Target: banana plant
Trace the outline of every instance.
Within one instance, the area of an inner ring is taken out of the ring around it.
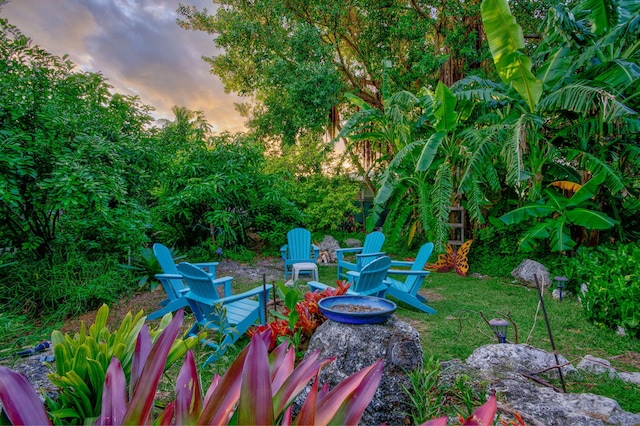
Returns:
[[[520,242],[520,249],[525,252],[530,251],[538,244],[536,240],[549,239],[552,251],[559,252],[573,249],[577,243],[571,237],[571,227],[583,227],[589,230],[603,230],[612,228],[617,222],[604,213],[589,208],[591,203],[591,199],[596,195],[599,186],[604,180],[604,175],[600,174],[593,177],[585,185],[575,185],[580,188],[568,199],[556,191],[548,188],[543,191],[546,197],[535,203],[532,203],[515,209],[499,218],[508,225],[516,224],[530,220],[534,221],[533,225],[523,236]]]

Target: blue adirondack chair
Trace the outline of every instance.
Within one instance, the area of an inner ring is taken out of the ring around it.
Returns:
[[[389,285],[385,296],[391,296],[405,303],[426,313],[435,314],[436,310],[426,304],[428,300],[418,293],[426,277],[430,272],[424,269],[427,262],[432,253],[434,246],[430,241],[422,246],[413,262],[405,261],[392,261],[391,267],[409,267],[408,270],[388,269],[387,281]],[[406,279],[403,281],[391,278],[390,275],[405,275]]]
[[[366,236],[363,247],[355,248],[346,248],[336,249],[337,265],[338,266],[337,273],[338,279],[341,279],[347,275],[343,270],[344,269],[351,271],[360,271],[363,266],[381,256],[383,256],[387,253],[380,251],[385,240],[383,232],[375,231]],[[355,262],[350,262],[344,258],[345,254],[355,254]]]
[[[373,260],[366,265],[359,271],[348,271],[347,276],[351,286],[346,294],[355,295],[359,295],[384,297],[389,285],[385,280],[389,268],[391,264],[391,259],[387,256],[382,256]],[[307,284],[311,287],[311,291],[317,290],[321,291],[327,288],[334,288],[317,281],[309,281]]]
[[[219,332],[223,335],[222,342],[204,341],[207,345],[214,348],[215,352],[205,361],[205,365],[218,359],[225,351],[231,345],[257,321],[261,324],[265,324],[266,316],[266,304],[272,285],[266,285],[233,296],[231,287],[232,277],[223,277],[215,279],[209,274],[197,266],[182,261],[177,267],[190,289],[184,296],[194,314],[196,321],[188,334],[195,334],[199,328],[211,329]]]
[[[316,245],[311,243],[311,233],[307,230],[303,228],[294,228],[287,233],[287,243],[280,249],[284,265],[284,277],[286,281],[292,273],[292,265],[296,263],[315,263],[319,256],[320,248]],[[304,271],[300,273],[308,273],[308,271]]]
[[[153,246],[153,252],[160,265],[164,273],[155,275],[160,282],[168,298],[160,302],[161,308],[147,316],[147,320],[154,320],[160,318],[166,314],[188,306],[188,302],[184,299],[183,295],[189,290],[185,284],[182,276],[178,270],[170,250],[165,246],[157,242]],[[206,269],[215,279],[216,268],[219,262],[211,262],[209,263],[198,263],[197,266]]]

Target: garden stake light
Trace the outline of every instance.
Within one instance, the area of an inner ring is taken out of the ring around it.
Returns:
[[[564,380],[555,346],[551,330],[542,295],[542,289],[540,285],[536,274],[534,274],[534,278],[538,292],[539,300],[542,310],[547,328],[548,333],[556,364],[562,387],[564,393],[566,393],[566,389]]]
[[[562,301],[563,297],[563,290],[566,286],[566,284],[568,280],[569,279],[563,276],[557,276],[553,278],[556,282],[556,287],[559,291],[559,300]]]
[[[503,319],[498,318],[494,318],[489,321],[489,325],[490,325],[495,335],[497,336],[500,343],[506,343],[506,337],[507,327],[509,326],[509,322]]]

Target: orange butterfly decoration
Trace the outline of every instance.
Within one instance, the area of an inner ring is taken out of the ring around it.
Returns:
[[[439,255],[436,263],[427,263],[426,269],[432,269],[438,272],[447,272],[455,268],[457,275],[466,276],[469,269],[469,266],[467,256],[473,240],[468,240],[462,244],[458,251],[454,251],[450,244],[448,245],[445,253]]]

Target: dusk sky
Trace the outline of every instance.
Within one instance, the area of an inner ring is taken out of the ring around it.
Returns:
[[[154,117],[172,119],[171,107],[176,105],[203,112],[215,131],[244,131],[243,121],[234,108],[234,102],[241,102],[242,98],[226,93],[220,80],[210,73],[210,66],[200,57],[214,55],[216,51],[210,34],[181,29],[176,23],[178,3],[211,9],[215,6],[211,0],[11,0],[0,9],[0,14],[48,52],[60,56],[66,54],[82,71],[101,72],[115,92],[139,96],[143,103],[155,107]]]

